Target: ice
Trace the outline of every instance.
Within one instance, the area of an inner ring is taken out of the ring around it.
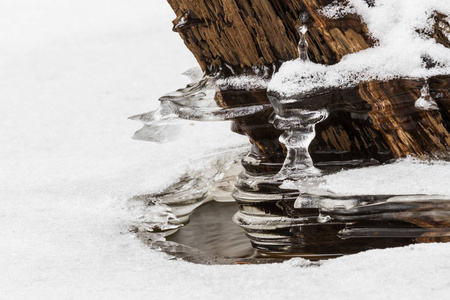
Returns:
[[[266,89],[269,82],[267,78],[271,75],[268,71],[260,75],[248,75],[232,76],[224,78],[220,78],[217,80],[217,84],[225,88],[233,88],[246,90],[253,89]]]
[[[422,110],[439,110],[439,108],[437,104],[433,98],[431,97],[429,87],[429,83],[427,82],[421,90],[421,96],[417,99],[415,103],[415,107]]]
[[[146,125],[149,125],[155,122],[160,121],[164,121],[171,120],[177,118],[177,114],[173,111],[176,110],[171,106],[173,106],[169,101],[165,101],[160,104],[160,105],[156,110],[151,112],[137,115],[129,117],[129,119],[133,120],[140,121]]]
[[[299,40],[298,47],[299,55],[299,59],[303,61],[309,61],[308,52],[308,43],[306,39],[306,34],[308,30],[307,23],[309,17],[308,13],[304,12],[300,14],[299,19],[299,24],[297,29],[299,34]]]
[[[144,123],[144,127],[135,133],[133,138],[153,142],[165,142],[175,140],[180,130],[179,126],[180,120],[199,121],[223,121],[248,116],[270,108],[269,104],[239,106],[223,108],[218,105],[216,101],[216,94],[219,90],[219,85],[224,83],[214,77],[199,74],[198,70],[190,69],[183,73],[195,81],[189,83],[186,87],[167,94],[159,98],[160,105],[156,110],[146,113],[132,116],[128,119],[140,121]],[[240,77],[240,84],[244,84],[244,89],[255,88],[251,82],[244,83]]]
[[[305,208],[318,207],[317,197],[325,199],[330,198],[330,203],[333,207],[325,206],[330,209],[337,205],[347,209],[365,202],[364,196],[382,196],[391,195],[387,201],[418,201],[448,199],[450,195],[450,186],[446,183],[450,175],[450,163],[445,161],[427,161],[409,157],[390,164],[342,171],[316,178],[306,178],[305,180],[296,182],[290,181],[283,182],[283,187],[287,189],[298,188],[302,194],[296,202],[296,208]],[[346,199],[341,201],[338,197]],[[325,205],[325,201],[320,202]]]
[[[320,175],[320,170],[314,167],[312,159],[309,153],[308,148],[315,135],[315,123],[309,124],[299,127],[291,129],[292,128],[287,129],[280,137],[280,142],[286,145],[288,152],[286,158],[280,171],[275,175],[274,180],[296,179],[297,180],[307,177]],[[289,118],[278,122],[284,122],[289,123]],[[277,128],[282,129],[282,127],[278,127]]]
[[[204,72],[198,67],[194,67],[194,68],[189,69],[182,73],[184,75],[188,77],[191,82],[191,83],[198,82],[204,76]]]
[[[174,215],[171,208],[167,205],[163,204],[161,200],[156,200],[149,202],[142,202],[137,199],[133,199],[128,201],[129,210],[136,210],[140,205],[141,214],[138,216],[136,216],[135,227],[136,231],[150,232],[157,234],[158,237],[162,237],[171,234],[179,228],[183,226],[182,222]]]
[[[132,138],[138,140],[154,142],[159,143],[164,143],[175,140],[180,137],[181,131],[181,125],[174,121],[168,121],[166,122],[155,122],[154,124],[144,125],[144,127],[139,130],[135,132]]]
[[[211,200],[230,201],[231,197],[231,189],[233,188],[237,173],[243,170],[239,163],[242,153],[248,151],[248,145],[245,144],[239,147],[232,147],[195,158],[193,158],[188,162],[188,166],[181,176],[168,186],[158,191],[147,194],[137,195],[127,201],[128,209],[134,213],[136,221],[131,222],[137,233],[152,233],[145,236],[149,238],[155,239],[154,234],[166,236],[173,234],[176,230],[189,222],[190,216],[197,207]],[[224,194],[227,190],[229,194]]]
[[[283,183],[284,188],[290,189],[297,188],[302,194],[295,200],[294,208],[317,208],[320,212],[318,222],[324,223],[334,220],[348,223],[346,229],[340,232],[341,238],[382,237],[408,237],[429,236],[435,238],[445,238],[450,234],[446,228],[449,217],[449,208],[450,190],[447,182],[450,175],[450,163],[441,161],[423,161],[412,158],[407,158],[388,165],[349,170],[339,172],[318,178],[306,178],[301,181]],[[351,223],[365,220],[379,222],[404,221],[408,223],[421,224],[424,228],[415,229],[394,225],[384,229],[379,226],[369,227],[365,226],[352,228]]]

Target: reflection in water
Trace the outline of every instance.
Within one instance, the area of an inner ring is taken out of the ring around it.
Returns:
[[[237,203],[219,203],[214,201],[203,205],[195,210],[190,219],[190,223],[173,235],[167,238],[167,240],[190,246],[198,249],[212,255],[236,258],[249,257],[253,255],[255,251],[252,247],[249,240],[246,236],[244,231],[232,222],[232,217],[238,209]]]

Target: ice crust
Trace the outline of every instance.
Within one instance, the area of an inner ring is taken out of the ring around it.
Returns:
[[[434,39],[418,33],[416,31],[430,32],[434,23],[433,14],[439,12],[446,15],[450,15],[450,6],[447,0],[432,0],[428,1],[418,0],[377,0],[374,7],[369,7],[364,0],[348,0],[352,7],[351,12],[357,12],[367,24],[369,31],[378,42],[377,46],[346,56],[336,65],[327,66],[306,61],[296,60],[285,62],[269,83],[268,89],[286,96],[290,96],[322,88],[343,88],[355,86],[362,82],[373,80],[384,81],[400,77],[421,78],[444,74],[450,74],[450,49],[436,43]],[[333,3],[328,7],[323,8],[322,13],[328,16],[338,18],[348,11]],[[435,67],[427,69],[423,57],[431,57],[436,63]]]
[[[158,96],[187,84],[179,74],[197,63],[177,35],[171,32],[173,13],[165,1],[132,0],[128,1],[110,0],[89,1],[85,0],[1,0],[0,5],[0,23],[9,30],[0,30],[0,112],[0,287],[2,299],[309,299],[447,299],[449,292],[450,244],[431,244],[392,249],[370,251],[324,262],[317,266],[296,258],[283,264],[263,265],[208,266],[195,265],[173,259],[162,253],[151,250],[135,237],[128,225],[140,216],[126,206],[128,198],[139,194],[161,191],[175,181],[189,166],[190,159],[213,152],[216,148],[238,145],[248,139],[230,132],[228,123],[206,123],[186,122],[180,129],[182,134],[179,140],[165,144],[144,143],[130,139],[130,134],[140,126],[126,117],[148,109],[149,99],[156,99],[152,104],[156,109]],[[429,183],[423,180],[431,173],[421,173],[422,178],[409,181],[411,186]],[[434,166],[426,169],[433,174]]]

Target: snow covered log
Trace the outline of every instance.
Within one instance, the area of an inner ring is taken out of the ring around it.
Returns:
[[[256,75],[269,79],[283,62],[297,58],[299,37],[297,28],[300,18],[309,25],[305,35],[308,45],[308,55],[311,62],[323,65],[336,65],[346,55],[370,48],[377,44],[360,16],[354,11],[346,0],[257,0],[167,0],[177,15],[173,29],[178,32],[205,72],[210,75],[225,77],[243,75]],[[429,79],[428,91],[437,106],[430,110],[419,111],[415,104],[426,84],[425,80],[398,79],[384,82],[376,81],[363,83],[358,87],[350,89],[330,89],[329,93],[315,95],[311,92],[309,96],[316,100],[322,98],[332,108],[326,121],[316,125],[317,134],[309,149],[315,164],[337,164],[347,165],[356,162],[383,162],[393,158],[414,155],[421,157],[432,157],[447,158],[450,148],[448,77],[442,76]],[[285,149],[278,142],[279,131],[267,121],[271,113],[270,109],[252,116],[235,120],[233,130],[249,136],[253,146],[252,155],[259,160],[268,163],[266,167],[260,165],[253,171],[263,173],[272,172],[268,166],[278,165],[283,161]],[[216,93],[219,105],[232,107],[239,103],[269,104],[265,89],[233,88],[227,86]],[[427,35],[446,47],[450,47],[449,36],[450,29],[447,15],[435,12],[433,30],[417,31],[423,35]],[[423,62],[431,68],[439,64],[433,57],[423,56]],[[368,7],[374,7],[374,1],[365,0]],[[356,114],[352,105],[358,105]],[[332,10],[323,10],[327,7],[334,6]]]

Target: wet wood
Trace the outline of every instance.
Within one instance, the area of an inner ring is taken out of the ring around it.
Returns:
[[[449,98],[443,95],[438,97],[442,105],[440,110],[422,110],[415,107],[415,102],[421,95],[421,90],[426,81],[401,79],[384,82],[375,81],[361,84],[359,90],[361,97],[373,107],[369,113],[374,128],[382,134],[384,140],[392,151],[395,157],[401,157],[409,155],[413,155],[421,157],[448,158],[450,150],[450,133],[444,124],[448,124],[449,119],[445,120],[448,115],[448,104]],[[449,90],[450,77],[439,79],[431,79],[432,82],[439,81],[443,84],[442,88],[447,91]]]

